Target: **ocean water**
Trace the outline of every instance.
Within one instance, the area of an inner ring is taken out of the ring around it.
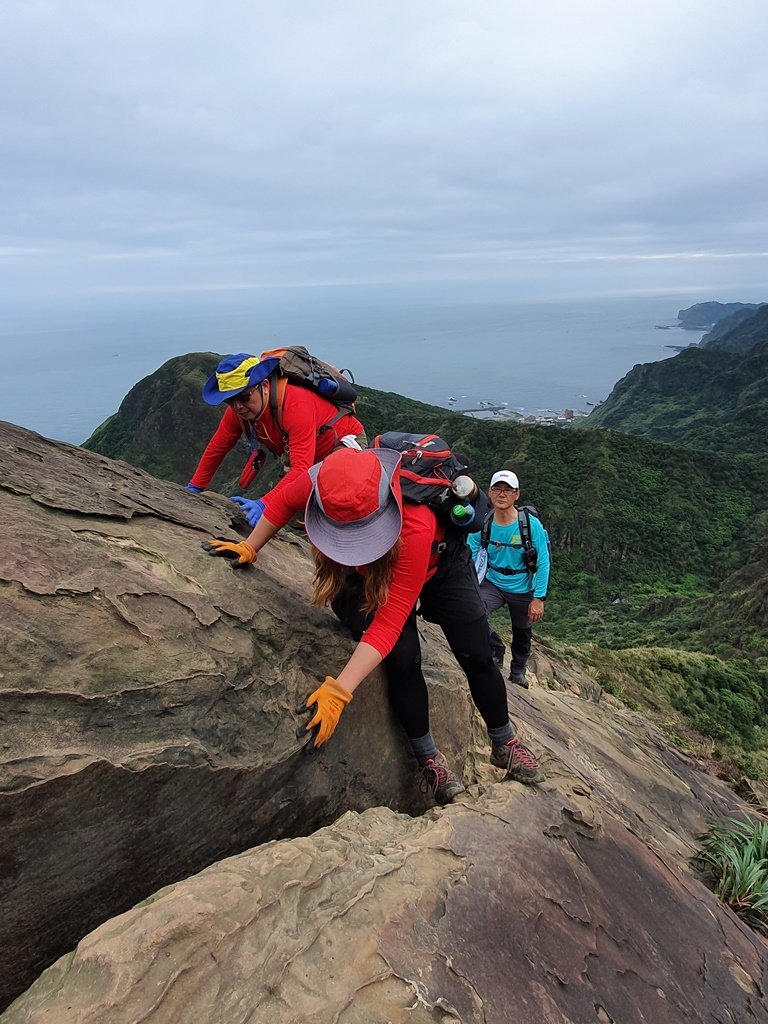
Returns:
[[[359,383],[446,407],[479,408],[481,402],[503,403],[526,414],[585,408],[606,398],[615,383],[635,365],[674,356],[669,346],[699,341],[700,332],[654,329],[657,324],[675,324],[677,310],[698,300],[690,296],[651,296],[564,301],[462,301],[455,297],[421,297],[393,292],[345,292],[309,289],[245,297],[240,294],[193,294],[169,298],[155,295],[96,301],[70,301],[7,311],[0,326],[0,417],[51,437],[79,444],[117,408],[131,387],[172,357],[192,351],[255,352],[281,344],[301,344],[338,366],[350,367]]]

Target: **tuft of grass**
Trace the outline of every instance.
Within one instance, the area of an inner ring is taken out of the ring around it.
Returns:
[[[700,870],[713,891],[747,923],[757,931],[768,934],[768,821],[749,818],[745,821],[729,817],[716,824],[697,838],[702,847],[701,852],[692,859],[694,866]]]

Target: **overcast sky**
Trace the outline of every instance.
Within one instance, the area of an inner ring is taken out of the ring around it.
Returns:
[[[48,293],[254,289],[274,285],[404,282],[445,283],[458,290],[487,284],[516,297],[631,291],[701,291],[706,298],[768,300],[768,77],[766,0],[414,0],[287,0],[150,0],[2,0],[0,7],[0,295],[35,299]]]

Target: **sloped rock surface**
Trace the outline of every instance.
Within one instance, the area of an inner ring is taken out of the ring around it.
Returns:
[[[199,1024],[240,1024],[245,1021],[304,1024],[506,1024],[513,1020],[533,1024],[677,1024],[681,1022],[765,1022],[766,949],[764,944],[690,875],[675,868],[607,810],[587,818],[559,785],[536,790],[497,783],[443,810],[414,819],[380,808],[346,816],[311,837],[272,843],[209,868],[101,927],[47,972],[2,1018],[3,1024],[163,1024],[191,1020]]]
[[[2,1024],[233,1024],[248,1021],[382,1023],[666,1024],[766,1022],[766,943],[717,902],[688,868],[696,837],[716,814],[734,815],[746,809],[729,789],[679,752],[644,718],[600,698],[590,675],[539,643],[528,690],[510,687],[510,709],[547,771],[547,783],[534,789],[498,782],[463,683],[429,627],[425,651],[439,741],[457,764],[470,749],[464,778],[477,780],[456,805],[412,819],[424,807],[377,677],[353,701],[333,742],[319,755],[302,754],[295,708],[316,680],[345,657],[350,642],[329,614],[308,607],[309,571],[304,544],[294,538],[270,545],[255,570],[238,574],[198,550],[205,536],[245,529],[229,502],[193,497],[127,466],[0,424],[0,508],[5,533],[0,550],[0,673],[0,869],[2,985],[8,999],[79,941],[0,1017]]]
[[[44,438],[9,424],[0,424],[0,900],[0,1008],[30,984],[44,968],[93,928],[169,883],[270,838],[308,834],[348,810],[382,805],[413,813],[425,807],[400,735],[389,715],[382,674],[373,675],[344,714],[344,726],[323,752],[307,755],[297,734],[307,719],[295,711],[323,676],[342,666],[352,643],[330,613],[309,607],[310,564],[305,540],[278,539],[264,551],[256,568],[234,573],[226,562],[201,552],[202,539],[249,532],[234,505],[216,496],[195,496],[120,462]],[[459,767],[464,761],[471,727],[471,707],[464,678],[440,645],[424,645],[438,742]]]
[[[97,930],[47,972],[0,1018],[1,1024],[155,1024],[195,1020],[196,1024],[233,1024],[250,1021],[358,1024],[508,1024],[649,1024],[744,1024],[768,1022],[766,942],[717,901],[688,867],[696,836],[714,815],[736,815],[746,809],[729,789],[675,749],[651,723],[623,707],[577,696],[569,676],[565,690],[510,687],[511,709],[547,770],[547,782],[534,788],[496,782],[476,720],[469,771],[481,780],[450,807],[412,819],[383,807],[347,815],[311,836],[268,843],[168,888]]]

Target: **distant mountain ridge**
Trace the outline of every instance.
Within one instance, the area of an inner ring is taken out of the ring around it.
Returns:
[[[605,402],[577,425],[583,428],[605,427],[658,441],[671,442],[715,452],[738,454],[768,452],[768,305],[763,305],[715,343],[705,348],[691,346],[669,359],[654,363],[636,365],[615,387]]]
[[[697,303],[684,309],[679,310],[677,315],[681,328],[698,330],[710,328],[724,318],[745,310],[753,311],[759,308],[757,304],[735,302],[729,303],[722,303],[715,301]]]
[[[700,347],[733,352],[746,352],[765,337],[765,318],[755,315],[762,310],[768,309],[768,305],[762,304],[756,310],[751,308],[740,310],[718,321],[710,332],[703,336],[699,343]]]

